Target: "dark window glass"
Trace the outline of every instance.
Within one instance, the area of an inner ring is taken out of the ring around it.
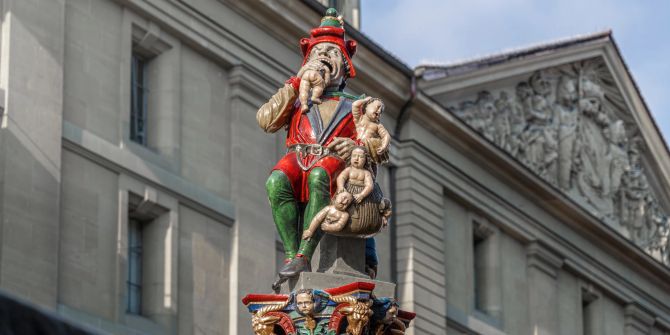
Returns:
[[[141,314],[142,280],[142,225],[138,220],[129,220],[128,235],[128,264],[127,287],[127,312],[133,314]]]
[[[147,136],[146,131],[147,127],[146,123],[147,117],[147,98],[149,91],[147,85],[146,76],[147,60],[140,55],[134,53],[132,54],[131,69],[131,94],[130,139],[133,141],[142,145],[147,145]]]

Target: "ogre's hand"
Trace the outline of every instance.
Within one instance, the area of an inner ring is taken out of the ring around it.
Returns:
[[[332,142],[327,146],[331,151],[335,151],[340,158],[346,161],[350,156],[352,151],[355,144],[351,138],[341,137],[335,137]]]
[[[312,91],[311,99],[313,103],[320,104],[321,100],[320,98],[325,88],[330,83],[330,69],[321,62],[317,60],[313,60],[306,63],[299,71],[297,75],[301,80],[299,88],[299,99],[302,111],[308,110],[308,102],[310,90]]]

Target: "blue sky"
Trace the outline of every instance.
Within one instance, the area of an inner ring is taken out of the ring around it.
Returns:
[[[670,139],[670,0],[466,0],[362,0],[361,27],[363,32],[410,66],[415,66],[422,63],[446,63],[567,37],[610,29],[652,113],[666,140]]]

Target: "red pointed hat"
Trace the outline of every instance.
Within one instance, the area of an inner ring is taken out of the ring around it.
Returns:
[[[347,63],[347,76],[351,78],[355,77],[356,72],[350,57],[353,57],[356,51],[357,43],[355,40],[345,40],[345,32],[342,19],[334,8],[328,8],[326,15],[322,18],[320,26],[312,29],[310,38],[301,38],[300,45],[303,56],[303,65],[305,64],[313,46],[319,43],[328,42],[338,45]]]

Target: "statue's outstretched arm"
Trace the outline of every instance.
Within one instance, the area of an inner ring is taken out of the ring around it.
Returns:
[[[256,118],[259,125],[265,132],[274,133],[289,123],[289,122],[297,96],[296,88],[290,83],[288,83],[278,90],[277,93],[272,96],[269,101],[260,107],[257,113]]]

